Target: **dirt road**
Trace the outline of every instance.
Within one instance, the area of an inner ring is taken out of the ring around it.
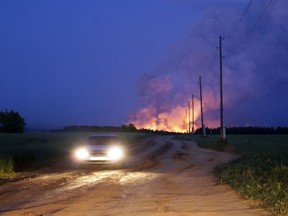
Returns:
[[[269,215],[269,213],[259,209],[251,208],[248,202],[241,199],[239,195],[232,191],[228,186],[216,184],[216,180],[211,172],[215,166],[233,159],[237,157],[230,154],[212,151],[199,148],[192,141],[178,141],[169,136],[154,137],[155,144],[146,150],[137,154],[130,167],[122,170],[72,170],[38,175],[15,182],[0,186],[0,215],[47,215],[108,216],[120,215],[129,216],[155,215],[160,216],[179,215],[183,216],[226,215]]]

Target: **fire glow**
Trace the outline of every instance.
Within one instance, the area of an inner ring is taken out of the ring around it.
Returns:
[[[188,111],[187,106],[182,105],[178,105],[165,112],[157,112],[156,108],[151,107],[147,107],[140,109],[138,113],[135,114],[133,123],[138,129],[142,129],[142,128],[146,129],[164,131],[174,132],[178,132],[183,133],[188,132],[189,124],[190,124],[192,129],[192,108],[190,111],[190,121],[189,119],[189,115]],[[200,118],[200,109],[199,100],[195,101],[194,113],[195,125],[194,123],[195,130],[197,129],[199,124],[197,123]]]
[[[194,114],[194,131],[201,126],[200,103],[199,97],[194,95],[194,110],[192,107],[192,96],[191,92],[198,92],[199,88],[196,84],[192,85],[192,81],[183,78],[175,73],[171,73],[169,74],[147,74],[143,75],[138,83],[138,92],[140,104],[140,108],[130,116],[130,123],[134,124],[137,129],[148,129],[153,130],[184,133],[187,132],[192,132],[193,122],[193,112]],[[204,97],[203,103],[204,117],[205,115],[205,111],[214,110],[217,106],[218,103],[215,92],[213,88],[205,88],[203,93]],[[216,120],[210,118],[207,125],[212,126],[211,122]],[[188,104],[188,103],[190,103],[190,110]]]

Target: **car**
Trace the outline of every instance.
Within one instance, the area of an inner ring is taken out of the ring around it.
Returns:
[[[124,162],[125,156],[125,150],[122,142],[119,136],[112,134],[95,134],[97,135],[90,136],[85,144],[74,151],[74,157],[78,163],[83,164],[108,164],[122,166]]]

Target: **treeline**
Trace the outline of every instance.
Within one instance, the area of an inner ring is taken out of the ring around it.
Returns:
[[[78,126],[80,125],[65,126],[62,130],[62,131],[67,132],[137,132],[137,128],[132,124],[128,124],[130,125],[114,126]]]
[[[162,130],[158,130],[144,129],[138,129],[138,132],[142,133],[146,133],[158,135],[175,135],[180,134],[182,133],[176,132],[171,132]]]
[[[253,135],[276,134],[288,134],[288,127],[254,127],[251,126],[247,127],[227,127],[226,130],[226,134],[236,134],[234,135],[241,134]],[[220,128],[206,128],[206,134],[220,134]],[[202,134],[202,128],[198,128],[195,132],[195,134]]]
[[[127,124],[129,125],[115,126],[80,126],[78,125],[66,126],[60,131],[69,132],[123,132],[133,132],[148,133],[158,135],[171,135],[180,134],[176,132],[171,132],[146,129],[138,129],[132,124]],[[226,134],[245,134],[249,135],[274,134],[288,134],[288,127],[254,127],[248,126],[250,127],[227,127],[226,130]],[[208,128],[207,126],[206,131],[206,135],[213,134],[220,134],[220,128]],[[202,134],[202,128],[198,128],[195,132],[195,134]]]
[[[80,126],[78,125],[66,126],[61,130],[59,131],[70,132],[109,132],[107,133],[116,132],[133,132],[146,133],[158,135],[171,135],[180,134],[176,132],[171,132],[160,130],[162,131],[157,130],[145,129],[138,129],[132,124],[127,124],[129,125],[115,126]]]
[[[109,133],[114,132],[133,132],[146,133],[158,135],[171,135],[180,134],[176,132],[171,132],[160,130],[162,131],[157,130],[143,129],[138,129],[132,124],[127,124],[129,125],[115,126],[80,126],[78,125],[66,126],[61,130],[59,131],[70,132],[105,132]]]

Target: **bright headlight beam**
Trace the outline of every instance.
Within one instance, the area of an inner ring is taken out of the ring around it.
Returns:
[[[76,150],[75,155],[77,159],[82,160],[86,159],[89,155],[89,153],[87,149],[83,148]]]
[[[107,154],[110,159],[113,160],[118,160],[122,159],[124,155],[123,150],[119,147],[111,147],[113,148],[109,149],[108,154]]]

